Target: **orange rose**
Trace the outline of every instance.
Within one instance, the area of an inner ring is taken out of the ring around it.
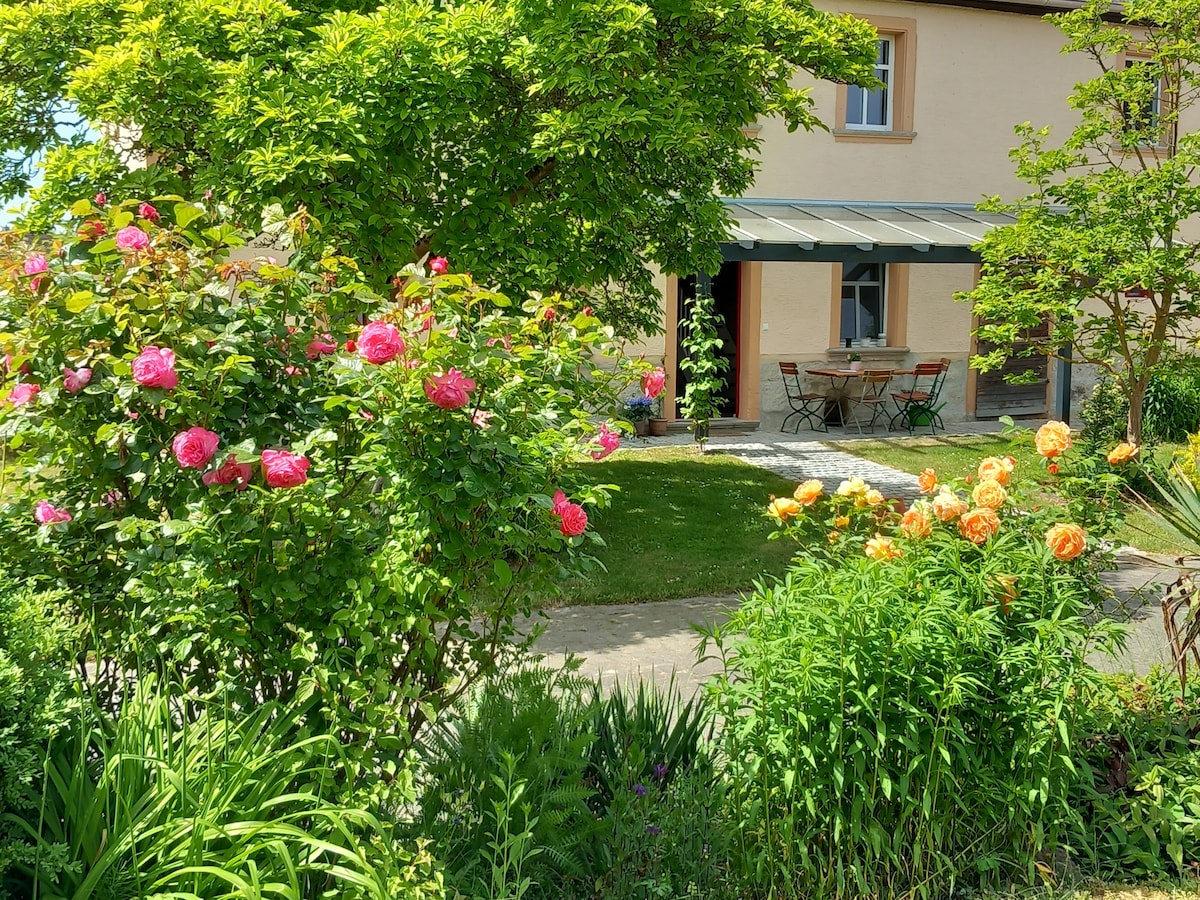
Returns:
[[[834,521],[835,528],[844,528],[849,526],[850,522],[849,516],[837,516]]]
[[[900,525],[902,531],[909,539],[918,539],[928,537],[932,531],[932,521],[927,510],[924,506],[914,506],[904,513]]]
[[[926,494],[931,494],[937,489],[937,477],[934,469],[926,467],[918,477],[918,485],[921,493]]]
[[[1110,465],[1121,465],[1133,459],[1138,453],[1140,448],[1134,444],[1126,442],[1121,442],[1110,451],[1107,456],[1107,460]]]
[[[969,509],[969,505],[950,490],[944,489],[931,501],[933,510],[939,519],[946,522],[951,521],[959,517]]]
[[[981,481],[974,489],[972,493],[972,499],[976,506],[992,509],[1000,509],[1007,500],[1007,493],[1002,485],[997,481],[988,479]]]
[[[1069,560],[1077,557],[1084,551],[1086,534],[1083,528],[1075,524],[1063,523],[1057,523],[1046,532],[1046,542],[1054,556],[1061,560]]]
[[[1012,457],[988,457],[980,462],[977,475],[980,481],[993,480],[1002,485],[1007,485],[1014,467]]]
[[[793,498],[787,497],[773,499],[768,508],[768,514],[773,518],[781,522],[785,522],[789,519],[798,515],[802,512],[801,506]]]
[[[884,562],[902,556],[902,551],[895,544],[891,538],[884,537],[877,534],[874,538],[868,540],[864,546],[864,554],[877,562]]]
[[[1060,472],[1057,463],[1051,462],[1047,467],[1048,473],[1052,475],[1056,475]]]
[[[1048,459],[1053,459],[1071,447],[1071,433],[1070,428],[1066,423],[1059,421],[1049,421],[1039,428],[1035,436],[1035,445],[1038,453]]]
[[[984,507],[972,509],[962,515],[959,521],[959,529],[962,536],[974,543],[979,544],[985,543],[996,534],[1000,526],[1000,519],[992,509]]]
[[[994,577],[1000,587],[1001,593],[999,598],[1003,612],[1008,613],[1010,603],[1014,601],[1018,598],[1018,592],[1016,587],[1018,579],[1016,576],[1008,575],[998,575]]]
[[[827,540],[830,545],[834,544],[840,539],[841,535],[839,531],[833,530],[828,533]]]
[[[818,500],[823,492],[823,485],[821,481],[813,479],[803,482],[796,488],[793,496],[796,501],[803,506],[810,506]]]

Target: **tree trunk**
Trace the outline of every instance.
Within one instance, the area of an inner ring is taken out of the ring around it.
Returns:
[[[1127,441],[1140,446],[1142,441],[1143,423],[1143,404],[1149,378],[1148,374],[1130,382],[1129,401],[1129,409],[1127,425]]]

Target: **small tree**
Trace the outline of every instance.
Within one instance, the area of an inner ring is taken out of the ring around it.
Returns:
[[[680,345],[686,354],[680,361],[679,367],[689,375],[681,407],[682,414],[692,420],[691,428],[703,454],[709,434],[710,421],[717,411],[717,399],[725,383],[723,373],[728,368],[728,359],[717,354],[723,345],[717,327],[719,321],[715,308],[715,300],[709,291],[699,291],[689,304],[685,335]]]
[[[1200,135],[1182,132],[1180,126],[1200,98],[1200,0],[1131,0],[1122,7],[1129,26],[1104,21],[1111,6],[1104,0],[1090,0],[1082,9],[1052,17],[1069,40],[1064,51],[1088,54],[1099,69],[1098,77],[1078,85],[1068,101],[1081,120],[1060,148],[1049,147],[1049,128],[1016,127],[1023,143],[1011,153],[1020,178],[1035,187],[1030,195],[1009,205],[993,197],[983,208],[1014,213],[1018,222],[989,232],[982,245],[982,273],[977,288],[959,297],[972,302],[982,323],[975,334],[993,347],[971,361],[981,371],[997,370],[1011,355],[1071,358],[1108,370],[1129,401],[1128,440],[1142,439],[1142,404],[1149,381],[1164,352],[1200,312],[1200,243],[1181,234],[1181,225],[1200,212],[1200,188],[1196,178],[1200,157]],[[1039,338],[1031,334],[1047,322],[1050,328]]]
[[[0,0],[0,199],[28,187],[30,158],[53,148],[30,226],[37,231],[72,199],[105,190],[114,199],[170,192],[199,196],[207,190],[250,223],[266,203],[306,207],[325,224],[378,288],[402,265],[434,253],[511,293],[594,289],[602,320],[657,328],[658,295],[646,264],[674,273],[712,269],[728,218],[717,194],[738,195],[752,185],[758,139],[744,130],[757,119],[778,116],[792,129],[817,127],[810,91],[792,86],[795,75],[864,83],[872,78],[875,34],[868,22],[815,9],[809,0],[585,0],[575,3],[522,0],[463,0],[453,3],[285,0],[150,0],[144,3]],[[121,140],[85,135],[76,146],[65,141],[61,121],[79,117]],[[148,164],[118,175],[117,155]]]

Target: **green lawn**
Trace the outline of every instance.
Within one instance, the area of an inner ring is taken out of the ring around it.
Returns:
[[[838,444],[838,448],[859,456],[918,475],[925,467],[931,467],[942,476],[959,477],[971,474],[982,457],[994,455],[1011,455],[1017,459],[1017,477],[1033,477],[1040,483],[1048,483],[1053,477],[1046,473],[1036,452],[1030,444],[1015,443],[1000,435],[972,435],[887,439],[875,441],[850,441]],[[1181,554],[1194,552],[1169,529],[1155,521],[1145,510],[1131,503],[1128,509],[1125,523],[1115,536],[1117,542],[1155,553]],[[1175,445],[1164,445],[1155,450],[1158,460],[1168,459],[1175,449]]]
[[[763,513],[771,495],[791,494],[795,484],[723,453],[698,454],[693,446],[636,451],[620,451],[602,462],[586,463],[590,480],[620,486],[609,508],[591,514],[591,525],[608,545],[596,554],[609,571],[566,586],[564,603],[622,603],[728,593],[749,588],[756,577],[782,574],[795,548],[787,542],[766,540],[772,529]]]

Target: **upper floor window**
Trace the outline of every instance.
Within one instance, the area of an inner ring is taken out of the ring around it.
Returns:
[[[881,36],[877,42],[877,53],[874,74],[883,84],[881,88],[867,89],[854,85],[847,86],[846,112],[845,127],[888,131],[894,130],[893,101],[895,78],[895,39],[891,36]]]
[[[1125,70],[1135,73],[1137,77],[1130,83],[1136,95],[1122,105],[1122,113],[1126,132],[1139,138],[1141,143],[1154,144],[1162,143],[1159,131],[1161,120],[1163,85],[1156,68],[1149,60],[1136,57],[1126,57],[1124,65]]]
[[[865,19],[877,29],[876,55],[873,72],[880,85],[873,89],[865,89],[854,85],[838,84],[835,99],[833,136],[836,141],[863,143],[877,142],[906,143],[914,139],[914,106],[917,41],[916,20],[886,16],[864,15]]]

